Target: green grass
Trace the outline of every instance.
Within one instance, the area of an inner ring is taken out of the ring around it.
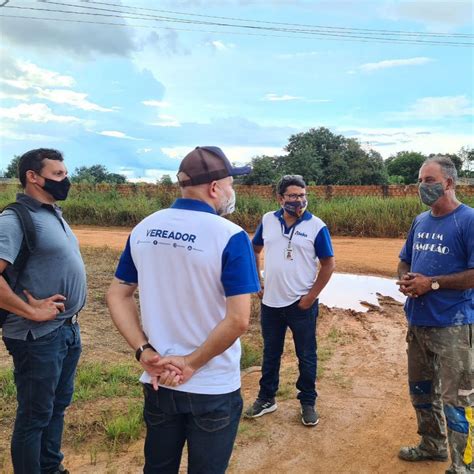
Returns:
[[[291,399],[295,397],[295,385],[294,381],[288,381],[281,383],[277,391],[276,397],[280,400],[286,400]]]
[[[114,414],[109,412],[103,413],[103,423],[104,431],[108,440],[115,446],[120,443],[125,443],[136,440],[140,437],[144,426],[143,419],[143,403],[141,400],[138,402],[130,403],[128,407],[127,413]]]
[[[250,342],[245,340],[241,340],[242,353],[241,358],[240,366],[241,370],[251,367],[256,366],[260,366],[262,361],[262,348],[255,345]]]
[[[417,197],[393,198],[371,197],[339,197],[329,200],[318,198],[309,192],[309,210],[323,220],[327,225],[332,235],[338,235],[368,237],[398,237],[405,236],[414,217],[427,208],[423,206]],[[61,204],[66,219],[72,224],[78,224],[108,226],[133,226],[148,215],[171,204],[179,192],[175,186],[158,188],[138,185],[132,188],[131,195],[122,195],[119,187],[109,186],[92,186],[72,187],[69,198]],[[229,218],[250,232],[255,231],[263,214],[278,209],[279,205],[275,199],[256,195],[241,195],[237,194],[237,202],[236,211]],[[15,194],[19,189],[14,186],[5,186],[0,189],[0,208],[15,200]],[[464,197],[460,194],[461,201],[474,207],[474,197]]]
[[[80,365],[76,376],[75,385],[74,401],[88,401],[103,398],[109,398],[123,396],[136,397],[140,397],[142,392],[141,385],[138,380],[140,373],[135,365],[121,364],[106,364],[105,363],[85,363]],[[14,402],[16,394],[16,389],[13,380],[13,374],[12,369],[0,369],[0,402],[3,408]]]
[[[99,398],[109,398],[123,396],[138,397],[142,394],[141,384],[138,380],[140,374],[135,365],[121,364],[106,364],[95,362],[93,363],[89,362],[79,366],[76,378],[75,386],[74,401],[87,401]]]
[[[0,369],[0,403],[4,406],[4,401],[8,401],[16,396],[16,389],[14,384],[13,373],[12,369]]]

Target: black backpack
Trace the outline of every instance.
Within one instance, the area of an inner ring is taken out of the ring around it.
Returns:
[[[6,268],[2,275],[5,279],[14,292],[15,290],[21,274],[25,267],[30,255],[34,252],[36,245],[36,233],[34,224],[30,213],[25,205],[19,202],[15,202],[7,205],[3,210],[9,209],[14,211],[18,217],[23,231],[23,238],[20,250],[14,262]],[[0,327],[2,327],[7,317],[10,312],[0,308]]]

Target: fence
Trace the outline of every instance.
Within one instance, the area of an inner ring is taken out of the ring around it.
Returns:
[[[379,185],[357,186],[332,185],[320,186],[307,186],[307,192],[320,198],[326,199],[330,199],[338,197],[357,197],[364,196],[389,197],[398,197],[417,196],[418,190],[417,185]],[[123,196],[133,196],[139,194],[149,197],[155,197],[161,195],[164,189],[170,194],[179,196],[179,189],[177,185],[165,186],[161,185],[140,183],[140,184],[127,183],[118,185],[102,184],[93,185],[85,184],[75,184],[74,189],[76,193],[91,191],[107,193],[113,190]],[[243,196],[259,196],[270,199],[274,196],[274,190],[272,186],[254,185],[255,186],[239,185],[235,185],[236,193]],[[467,185],[458,185],[456,189],[458,194],[462,196],[470,197],[474,197],[474,184]],[[17,188],[18,185],[11,183],[4,183],[0,182],[0,193]]]

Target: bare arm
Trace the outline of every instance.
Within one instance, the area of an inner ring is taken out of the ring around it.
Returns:
[[[114,278],[110,286],[106,295],[106,300],[112,320],[120,333],[130,346],[134,350],[148,342],[148,340],[141,327],[138,310],[135,300],[134,295],[138,285],[130,283]]]
[[[263,297],[264,281],[264,280],[261,275],[261,268],[260,261],[261,253],[263,249],[263,246],[260,246],[253,244],[253,248],[256,266],[258,278],[259,278],[261,289],[258,293],[258,295],[261,299]]]
[[[29,292],[24,291],[27,298],[26,302],[16,295],[12,290],[4,278],[1,274],[9,264],[7,261],[0,259],[0,308],[8,311],[24,318],[38,322],[56,319],[57,314],[64,310],[64,304],[63,302],[66,298],[62,295],[57,294],[45,299],[35,299]]]
[[[308,294],[302,297],[300,301],[298,306],[302,309],[307,309],[311,307],[319,296],[322,291],[329,281],[335,269],[335,257],[329,257],[320,260],[320,268],[316,279],[313,285]]]
[[[203,344],[190,354],[183,356],[173,356],[162,358],[158,365],[171,364],[181,369],[183,373],[183,382],[187,382],[194,372],[203,366],[214,357],[222,353],[232,345],[248,328],[250,317],[250,294],[231,296],[227,298],[225,318],[213,329]]]
[[[440,288],[462,290],[474,288],[474,269],[469,269],[462,272],[447,275],[443,275],[432,277],[430,277],[430,282],[434,279],[440,284]]]
[[[138,309],[134,296],[136,290],[138,285],[114,278],[106,295],[106,299],[112,320],[120,333],[134,351],[148,342],[148,339],[141,327]],[[144,370],[152,377],[152,383],[155,389],[158,390],[158,377],[163,385],[176,386],[182,379],[181,370],[170,364],[158,366],[158,363],[161,359],[160,354],[151,348],[146,348],[141,355],[139,361]]]
[[[400,280],[402,280],[405,275],[410,271],[410,264],[402,260],[400,260],[398,265],[397,272]]]

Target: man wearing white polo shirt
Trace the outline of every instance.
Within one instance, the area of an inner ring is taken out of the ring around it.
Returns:
[[[231,213],[235,206],[235,193],[232,187],[233,176],[250,173],[250,167],[234,168],[219,147],[197,147],[184,158],[179,168],[178,179],[182,195],[169,209],[158,211],[146,218],[133,229],[121,258],[107,297],[112,319],[120,332],[135,351],[137,359],[145,370],[141,378],[145,395],[144,416],[147,428],[144,473],[178,473],[183,447],[187,441],[189,473],[222,473],[226,470],[232,450],[242,409],[240,390],[240,335],[247,329],[250,315],[250,294],[260,290],[251,244],[244,230],[221,216]],[[141,325],[134,297],[138,286],[140,290]]]
[[[301,407],[301,422],[307,426],[315,426],[319,421],[319,416],[315,408],[317,360],[316,343],[316,323],[318,312],[318,299],[319,295],[328,282],[335,268],[335,261],[329,232],[323,221],[306,210],[307,205],[306,184],[300,175],[286,175],[280,181],[277,187],[278,199],[282,209],[264,215],[253,239],[253,244],[257,265],[261,251],[265,247],[264,289],[261,307],[261,322],[264,345],[262,372],[259,394],[254,404],[247,409],[245,415],[252,418],[258,417],[276,410],[275,396],[278,389],[280,364],[287,327],[291,330],[298,359],[299,375],[296,386]]]

